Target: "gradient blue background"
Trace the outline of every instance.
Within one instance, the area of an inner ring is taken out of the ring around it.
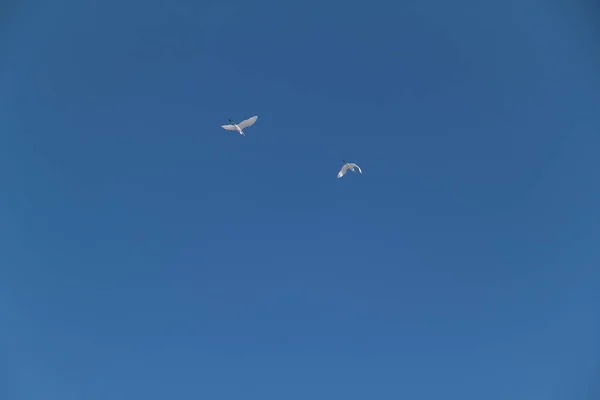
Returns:
[[[303,2],[267,1],[32,0],[3,2],[0,35],[0,394],[1,400],[244,399],[578,400],[599,397],[600,223],[600,69],[598,11],[579,1],[433,1]],[[240,120],[255,114],[260,116],[245,138],[219,128],[230,118]],[[365,173],[336,178],[342,158],[359,163]]]

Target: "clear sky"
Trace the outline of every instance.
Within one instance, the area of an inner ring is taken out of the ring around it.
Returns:
[[[0,12],[0,398],[4,400],[239,399],[579,400],[599,397],[600,223],[600,67],[598,13],[583,1],[482,0],[332,1],[15,0],[2,2]],[[243,137],[219,128],[230,118],[238,121],[256,114],[259,118]],[[359,163],[364,173],[335,178],[343,159]]]

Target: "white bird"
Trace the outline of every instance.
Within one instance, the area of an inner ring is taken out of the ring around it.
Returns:
[[[241,134],[239,135],[245,136],[245,134],[242,130],[253,125],[256,121],[258,117],[259,116],[254,116],[250,118],[243,121],[238,124],[234,123],[231,119],[229,119],[230,125],[222,125],[222,128],[232,131],[237,131]]]
[[[343,160],[344,164],[345,163],[341,169],[338,173],[337,178],[341,178],[345,175],[348,170],[352,170],[350,171],[355,172],[355,168],[359,170],[357,171],[362,174],[362,171],[358,165],[354,163],[347,163]]]

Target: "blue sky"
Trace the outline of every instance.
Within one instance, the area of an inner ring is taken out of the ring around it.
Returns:
[[[3,2],[0,21],[0,240],[0,398],[9,400],[134,399],[461,399],[587,399],[598,394],[600,245],[599,223],[600,72],[597,15],[582,2],[518,0],[498,2],[429,0],[350,2],[212,1],[68,0]],[[238,121],[256,114],[260,116],[245,138],[219,128],[230,118]],[[364,173],[335,178],[343,159],[359,163]]]

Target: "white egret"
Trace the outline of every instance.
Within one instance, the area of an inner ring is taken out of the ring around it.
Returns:
[[[362,170],[361,169],[357,164],[353,163],[348,163],[343,160],[344,164],[340,171],[338,173],[337,178],[341,178],[345,175],[348,170],[352,170],[350,171],[355,172],[355,167],[358,171],[358,172],[362,174]]]
[[[230,125],[222,125],[222,128],[232,131],[238,131],[242,136],[246,136],[242,129],[244,129],[253,125],[256,121],[258,117],[259,116],[254,116],[250,118],[243,121],[238,124],[234,123],[231,119],[229,119]]]

